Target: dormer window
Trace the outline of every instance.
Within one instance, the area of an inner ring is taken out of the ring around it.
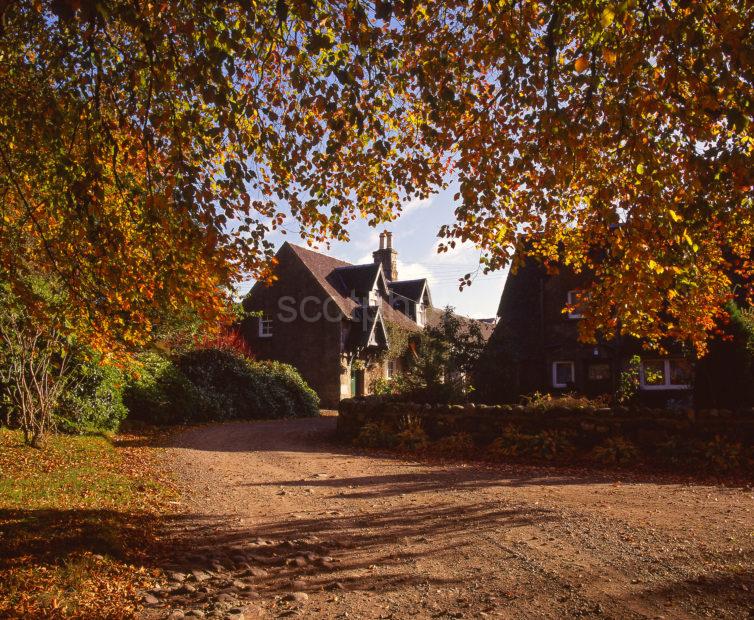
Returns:
[[[260,317],[258,324],[258,336],[261,338],[266,337],[270,337],[273,335],[272,326],[272,319],[265,317]]]
[[[567,305],[573,309],[567,313],[569,319],[579,319],[583,318],[583,311],[581,305],[582,300],[581,298],[582,292],[578,290],[569,290],[567,294]]]
[[[426,306],[421,303],[415,305],[416,311],[416,323],[420,326],[424,326],[426,322]]]
[[[379,293],[376,288],[369,291],[368,304],[371,307],[378,305],[379,301]]]

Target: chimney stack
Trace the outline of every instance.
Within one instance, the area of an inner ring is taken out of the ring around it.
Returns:
[[[380,249],[373,252],[373,256],[374,262],[382,264],[384,274],[389,281],[394,281],[398,279],[397,268],[397,251],[392,248],[392,232],[385,231],[380,234]]]

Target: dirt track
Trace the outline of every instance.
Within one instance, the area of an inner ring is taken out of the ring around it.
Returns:
[[[414,463],[358,452],[331,442],[334,417],[316,419],[228,424],[191,429],[178,436],[167,454],[186,492],[186,515],[172,531],[177,541],[173,568],[187,572],[191,567],[211,570],[197,593],[164,601],[154,612],[166,616],[169,609],[203,609],[208,616],[227,617],[247,605],[245,617],[295,615],[310,618],[522,618],[592,616],[621,618],[754,617],[754,491],[678,483],[619,480],[615,474],[578,473],[545,468]],[[253,585],[229,585],[235,577]],[[218,602],[217,592],[225,592],[225,603]]]

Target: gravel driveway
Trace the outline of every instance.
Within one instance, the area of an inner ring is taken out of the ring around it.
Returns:
[[[171,610],[213,617],[400,618],[556,618],[586,616],[613,618],[754,617],[754,493],[751,488],[728,488],[661,479],[633,481],[623,475],[544,468],[410,462],[354,450],[333,442],[334,416],[313,419],[225,424],[189,429],[178,436],[167,456],[185,492],[185,513],[169,533],[175,545],[170,567],[177,573],[152,611],[152,617],[167,617]]]

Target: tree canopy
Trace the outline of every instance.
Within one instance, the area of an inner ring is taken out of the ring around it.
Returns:
[[[583,324],[585,337],[618,329],[656,342],[666,336],[691,340],[701,350],[736,282],[748,280],[752,247],[754,4],[746,0],[514,1],[400,0],[275,0],[136,2],[129,0],[7,0],[0,3],[0,274],[40,317],[81,333],[98,346],[143,344],[165,313],[191,306],[209,320],[224,311],[226,291],[245,274],[269,278],[273,255],[265,234],[284,223],[286,210],[307,240],[346,239],[348,222],[360,216],[375,224],[393,218],[406,198],[435,191],[457,180],[456,219],[440,230],[444,249],[464,240],[480,246],[484,269],[501,269],[524,252],[598,274]],[[54,315],[22,285],[29,271],[54,277],[70,298],[65,313]]]

